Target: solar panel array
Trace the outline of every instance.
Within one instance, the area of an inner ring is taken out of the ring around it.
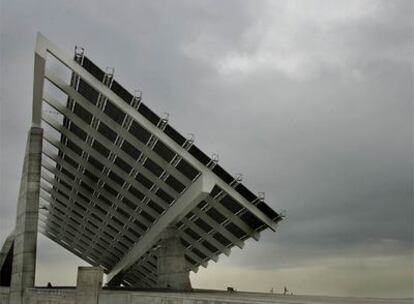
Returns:
[[[139,94],[131,94],[115,80],[112,73],[101,69],[82,53],[76,53],[74,59],[80,66],[119,97],[129,108],[125,112],[74,71],[70,69],[70,79],[66,79],[51,69],[46,69],[44,76],[50,86],[58,90],[60,94],[49,94],[46,89],[43,95],[45,105],[42,117],[45,127],[42,166],[41,198],[43,206],[41,231],[48,237],[94,266],[101,266],[107,274],[119,263],[123,256],[135,246],[140,245],[140,240],[189,187],[203,174],[174,149],[148,130],[143,122],[134,118],[131,112],[136,112],[171,139],[224,183],[233,189],[275,224],[281,220],[281,216],[271,208],[260,198],[249,190],[236,178],[223,169],[214,158],[209,157],[196,146],[191,138],[186,138],[174,129],[165,118],[160,117],[144,104]],[[258,240],[260,231],[266,229],[267,225],[223,188],[216,185],[207,197],[175,224],[185,249],[185,256],[188,270],[196,271],[200,265],[206,267],[210,260],[216,261],[221,253],[228,255],[233,246],[243,247],[245,240],[252,237]],[[155,241],[153,246],[124,272],[120,282],[127,286],[144,287],[155,287],[157,283],[157,245]]]

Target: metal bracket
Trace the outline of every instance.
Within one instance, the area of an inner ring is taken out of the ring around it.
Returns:
[[[217,153],[213,153],[211,157],[211,159],[208,164],[207,162],[206,168],[207,166],[210,169],[212,169],[218,164],[219,160],[219,155]]]
[[[188,133],[188,136],[186,140],[182,146],[184,149],[189,150],[189,149],[193,144],[195,140],[195,135],[192,133]]]
[[[83,47],[75,46],[74,51],[74,55],[75,61],[82,65],[83,63],[84,56],[85,50]]]

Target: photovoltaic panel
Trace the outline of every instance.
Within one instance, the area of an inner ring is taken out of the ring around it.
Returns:
[[[206,266],[210,260],[217,261],[217,256],[222,253],[229,255],[233,246],[243,247],[245,240],[252,237],[258,240],[258,234],[269,226],[272,230],[282,217],[260,198],[244,186],[239,179],[228,173],[217,161],[200,150],[191,139],[186,138],[173,128],[167,120],[157,115],[143,101],[141,95],[131,94],[115,80],[111,72],[103,70],[82,54],[77,54],[73,60],[47,41],[48,51],[72,72],[71,81],[67,83],[52,71],[46,70],[44,77],[68,96],[63,103],[44,92],[43,101],[63,117],[62,123],[54,117],[43,113],[42,118],[44,125],[61,135],[56,139],[47,131],[44,138],[50,147],[44,149],[42,184],[42,198],[47,204],[48,210],[42,233],[91,264],[102,268],[115,279],[126,285],[145,287],[155,287],[157,280],[157,238],[150,238],[164,223],[175,224],[184,248],[188,270],[197,271],[199,266]],[[197,187],[208,182],[211,187],[202,197]],[[185,198],[195,194],[194,202]]]

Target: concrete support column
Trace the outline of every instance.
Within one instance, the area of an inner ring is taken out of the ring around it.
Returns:
[[[12,269],[10,293],[10,304],[19,304],[23,303],[23,298],[24,290],[29,287],[34,287],[35,279],[36,254],[37,244],[38,211],[39,207],[40,176],[43,129],[38,127],[32,127],[29,132],[28,137],[19,192],[14,240],[14,247]]]
[[[78,267],[78,271],[76,293],[76,304],[97,304],[99,299],[99,294],[102,287],[103,277],[103,270],[98,267]]]
[[[158,251],[158,288],[167,288],[179,290],[191,290],[191,284],[189,276],[189,271],[186,267],[186,263],[184,253],[184,248],[174,226],[166,229],[163,233]]]

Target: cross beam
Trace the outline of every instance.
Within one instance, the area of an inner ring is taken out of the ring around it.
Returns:
[[[214,180],[208,176],[201,175],[183,194],[165,213],[147,232],[139,242],[116,264],[108,275],[108,282],[110,282],[115,276],[124,272],[136,261],[155,245],[159,240],[164,230],[168,227],[175,224],[199,203],[208,196],[214,186]]]

